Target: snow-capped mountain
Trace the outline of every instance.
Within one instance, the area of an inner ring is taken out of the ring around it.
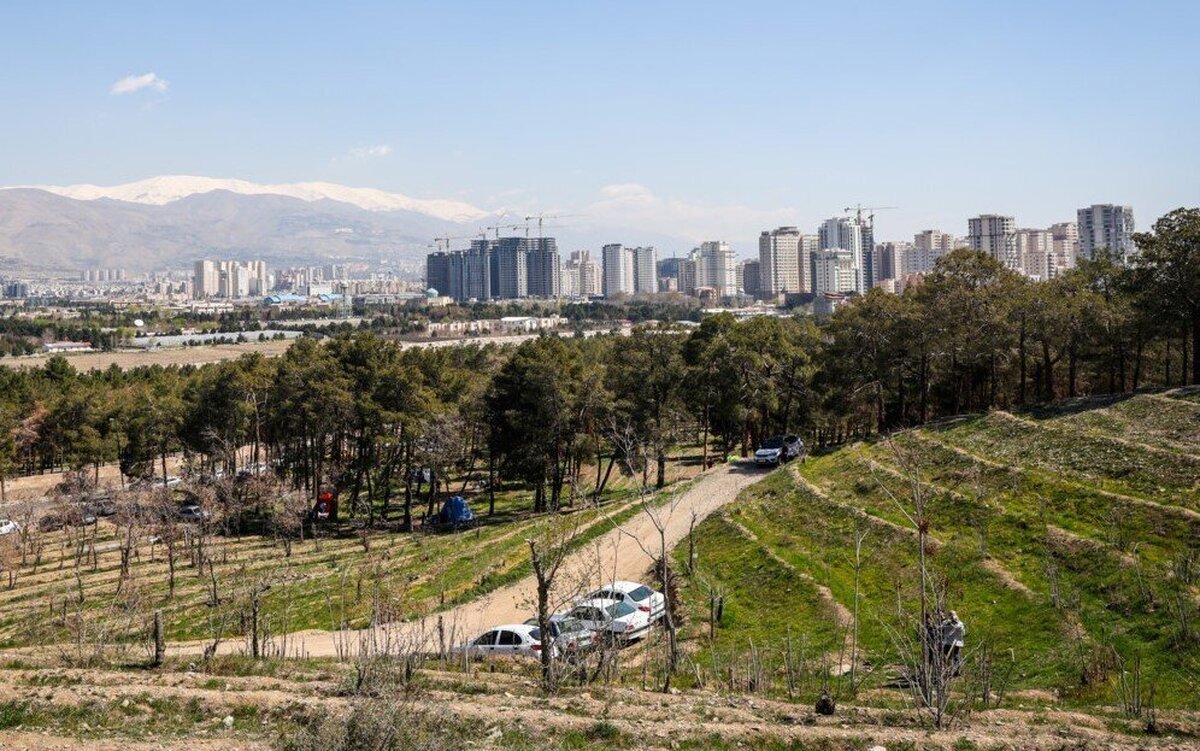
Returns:
[[[221,190],[244,195],[278,195],[310,202],[329,200],[349,204],[371,212],[409,211],[452,222],[472,222],[488,216],[489,212],[464,202],[440,199],[420,199],[370,188],[354,188],[325,182],[310,182],[290,184],[259,184],[244,180],[195,176],[158,176],[135,182],[108,187],[85,184],[62,186],[16,186],[22,188],[37,189],[78,200],[94,200],[104,198],[133,203],[162,206],[193,195]]]

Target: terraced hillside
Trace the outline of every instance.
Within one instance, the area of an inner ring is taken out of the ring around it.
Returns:
[[[695,534],[695,569],[683,590],[691,619],[694,681],[745,682],[755,676],[782,692],[797,654],[822,655],[834,674],[849,669],[857,568],[861,688],[886,702],[913,629],[918,578],[916,534],[911,517],[916,493],[926,498],[930,541],[926,548],[936,581],[968,627],[969,666],[987,663],[992,681],[1028,701],[1080,706],[1117,703],[1137,678],[1160,706],[1200,707],[1200,394],[1193,390],[1064,403],[1040,410],[967,417],[834,451],[780,471],[746,492],[741,503],[706,521]],[[723,596],[723,615],[710,642],[710,607]],[[688,551],[680,549],[676,561],[686,572]]]
[[[354,628],[413,618],[481,596],[530,573],[526,538],[546,515],[529,512],[528,491],[517,488],[497,494],[496,515],[482,517],[476,529],[448,534],[362,529],[348,523],[286,546],[274,537],[253,535],[195,537],[196,527],[180,528],[174,558],[174,592],[170,586],[171,557],[154,529],[121,527],[114,517],[87,528],[71,528],[37,535],[38,551],[12,556],[13,576],[10,586],[0,588],[0,648],[71,645],[81,653],[102,642],[143,642],[155,610],[161,610],[167,641],[216,640],[239,643],[249,632],[246,619],[254,598],[268,652],[304,653],[303,640],[284,636],[297,631]],[[633,479],[615,472],[600,505],[573,511],[580,527],[576,544],[581,546],[639,512],[640,506]],[[670,465],[667,485],[677,490],[699,471],[698,462]],[[127,575],[122,577],[124,544],[132,533]],[[476,510],[486,512],[486,499],[480,498]]]

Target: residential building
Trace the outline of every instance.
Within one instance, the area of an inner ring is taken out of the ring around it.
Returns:
[[[697,289],[701,286],[699,281],[700,277],[699,263],[696,258],[690,257],[686,259],[680,259],[677,268],[678,273],[677,280],[677,290],[685,295],[692,296],[696,294]]]
[[[568,260],[563,266],[561,281],[561,295],[569,297],[581,297],[586,298],[601,294],[600,270],[597,264],[591,260],[590,250],[578,250],[572,252]]]
[[[758,263],[760,271],[759,292],[766,299],[774,299],[782,294],[806,291],[802,286],[802,266],[800,262],[801,242],[801,234],[798,228],[791,226],[785,226],[769,231],[764,231],[760,234]]]
[[[201,299],[218,296],[219,271],[216,262],[209,260],[197,260],[195,264],[194,271],[193,296],[197,299]]]
[[[825,293],[857,293],[860,277],[859,270],[856,266],[854,252],[844,249],[819,250],[813,257],[814,271],[814,293],[821,295]]]
[[[811,293],[814,289],[813,255],[819,250],[819,236],[810,234],[804,234],[800,236],[798,247],[798,263],[800,279],[800,293]]]
[[[635,280],[633,264],[633,254],[620,243],[603,245],[602,252],[602,265],[603,295],[607,298],[611,298],[621,295],[632,295],[635,291]]]
[[[737,264],[735,255],[725,241],[706,241],[698,248],[693,250],[692,254],[697,264],[697,287],[710,287],[717,298],[730,297],[737,293],[736,274]]]
[[[1099,204],[1077,210],[1078,244],[1078,256],[1094,260],[1097,251],[1103,248],[1111,249],[1120,259],[1126,259],[1136,251],[1133,236],[1135,229],[1132,207],[1112,204]]]
[[[760,299],[764,297],[761,284],[762,277],[761,266],[761,261],[752,259],[743,261],[740,266],[741,288],[744,294],[753,299]]]
[[[526,247],[527,275],[527,295],[531,297],[548,298],[556,298],[560,296],[560,279],[561,265],[555,239],[546,237],[518,238],[525,241]]]
[[[1007,268],[1017,271],[1022,271],[1021,259],[1017,246],[1015,219],[1013,217],[990,214],[985,214],[968,220],[968,243],[972,249],[990,255]]]
[[[930,229],[915,233],[911,251],[906,257],[900,275],[916,273],[927,273],[932,271],[938,259],[951,252],[957,246],[957,242],[953,235],[934,229]]]
[[[855,218],[843,217],[836,217],[827,220],[821,224],[818,230],[818,243],[820,251],[844,251],[848,253],[851,260],[854,283],[850,289],[829,290],[820,288],[816,273],[814,273],[814,292],[829,291],[850,291],[864,293],[873,279],[873,273],[866,272],[864,265],[869,261],[873,261],[873,250],[868,254],[864,254],[864,225],[860,225]],[[820,260],[814,259],[814,271],[817,263],[825,263],[827,268],[831,258],[823,252]],[[829,282],[827,277],[823,282]]]
[[[653,246],[647,247],[638,247],[630,250],[634,292],[640,294],[650,294],[658,292],[657,273],[657,253]]]

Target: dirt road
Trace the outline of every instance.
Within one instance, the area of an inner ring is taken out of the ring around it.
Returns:
[[[733,501],[743,489],[764,477],[766,473],[747,461],[718,465],[699,476],[688,487],[652,512],[642,512],[571,554],[561,565],[551,599],[556,610],[605,581],[622,580],[649,581],[648,573],[664,541],[668,551],[685,539],[693,526],[724,505]],[[372,642],[395,649],[436,650],[439,640],[438,624],[440,616],[446,645],[462,642],[495,625],[522,623],[536,612],[536,579],[531,575],[479,599],[412,623],[394,624],[375,629],[342,632],[306,631],[289,634],[283,648],[289,656],[346,656],[354,654],[361,645]],[[179,654],[198,654],[201,645],[191,643],[172,646],[170,651]],[[235,652],[244,648],[241,641],[223,643],[223,651]]]

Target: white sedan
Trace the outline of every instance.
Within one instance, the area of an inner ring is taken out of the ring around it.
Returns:
[[[664,595],[642,584],[629,581],[616,581],[582,598],[583,600],[598,599],[607,599],[620,600],[647,614],[651,623],[656,623],[664,616],[666,603]]]
[[[17,522],[7,519],[0,519],[0,536],[4,536],[16,533],[20,530],[20,526]]]
[[[644,612],[623,601],[606,598],[595,598],[581,601],[571,610],[566,615],[582,622],[584,626],[592,630],[623,641],[630,641],[638,638],[648,631],[651,625],[648,612]]]
[[[457,653],[467,653],[473,656],[525,656],[536,657],[540,656],[542,645],[541,631],[537,627],[524,624],[511,624],[494,627],[473,640],[455,647],[453,651]]]

